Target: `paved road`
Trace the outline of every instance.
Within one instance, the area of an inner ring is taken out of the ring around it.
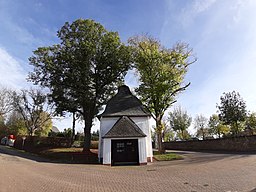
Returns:
[[[242,154],[217,154],[188,152],[181,152],[185,157],[185,159],[171,162],[158,162],[145,166],[113,167],[108,167],[99,165],[66,164],[50,162],[44,159],[16,152],[0,145],[0,192],[63,192],[98,191],[110,192],[115,191],[121,192],[136,191],[154,192],[157,191],[189,192],[210,191],[240,192],[245,191],[256,192],[256,155]]]

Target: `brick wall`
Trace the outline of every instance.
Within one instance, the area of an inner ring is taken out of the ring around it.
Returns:
[[[193,141],[179,141],[167,142],[163,143],[163,145],[167,151],[169,149],[175,150],[179,150],[198,151],[202,151],[206,150],[211,151],[219,151],[240,152],[256,152],[256,135],[251,136],[235,137],[216,139],[203,140]]]

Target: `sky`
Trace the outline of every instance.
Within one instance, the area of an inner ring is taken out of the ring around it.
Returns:
[[[151,0],[95,0],[91,1],[87,0],[13,0],[0,0],[0,85],[18,90],[34,86],[26,80],[29,71],[34,70],[29,64],[28,59],[38,47],[49,46],[60,42],[56,35],[57,31],[67,22],[72,22],[79,18],[86,19],[92,19],[100,23],[109,31],[117,31],[125,44],[128,38],[136,35],[147,34],[159,39],[165,47],[170,48],[177,42],[184,42],[189,44],[197,61],[191,65],[184,82],[191,82],[191,86],[177,97],[177,104],[186,109],[193,118],[199,113],[208,117],[217,111],[216,104],[220,102],[220,96],[225,92],[237,91],[245,101],[249,111],[256,111],[256,64],[256,0],[163,0],[159,1]],[[131,87],[136,87],[139,83],[134,72],[130,71],[126,77],[126,84]],[[72,126],[70,118],[65,118],[61,121],[54,119],[54,124],[61,130]],[[99,127],[99,122],[95,122],[94,130]]]

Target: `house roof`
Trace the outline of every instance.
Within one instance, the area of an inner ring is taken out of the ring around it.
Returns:
[[[104,138],[116,138],[133,137],[146,137],[146,136],[142,131],[129,117],[125,116],[124,116],[120,118],[114,125],[103,137]]]
[[[60,132],[58,128],[56,126],[52,126],[52,127],[51,131],[55,133],[59,133]]]
[[[143,106],[141,102],[137,97],[132,94],[128,86],[124,85],[122,86],[120,86],[118,90],[118,93],[109,100],[107,104],[104,112],[100,115],[101,117],[122,116],[151,116],[150,112]]]

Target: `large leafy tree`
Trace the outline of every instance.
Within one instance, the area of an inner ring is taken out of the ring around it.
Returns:
[[[246,119],[246,126],[251,129],[252,129],[253,133],[256,133],[256,113],[255,112],[251,112],[253,113],[250,113]]]
[[[52,115],[51,110],[51,105],[47,105],[47,98],[45,94],[43,94],[40,90],[36,90],[30,89],[32,90],[23,90],[19,93],[14,92],[13,97],[13,103],[12,103],[14,110],[18,112],[21,116],[23,119],[29,135],[33,136],[36,132],[38,136],[40,132],[45,132],[45,129],[48,129],[49,122],[51,122]]]
[[[221,101],[219,105],[217,105],[217,107],[219,111],[219,116],[220,120],[224,122],[226,125],[230,125],[231,127],[231,131],[233,135],[238,135],[238,134],[241,130],[240,131],[241,126],[239,126],[240,123],[245,121],[247,114],[245,101],[242,98],[238,92],[233,91],[233,92],[224,93],[220,98]]]
[[[130,49],[121,42],[117,32],[108,32],[102,25],[91,20],[78,19],[72,23],[67,23],[58,31],[57,35],[60,39],[60,44],[55,45],[48,47],[41,47],[34,51],[34,55],[29,59],[34,68],[34,72],[30,73],[29,79],[34,83],[50,89],[49,98],[56,106],[56,111],[61,114],[66,111],[79,114],[84,122],[84,130],[85,136],[84,151],[89,151],[91,139],[91,129],[93,120],[116,89],[118,84],[122,81],[126,73],[130,67],[131,59]]]
[[[48,133],[51,131],[52,127],[52,119],[48,117],[50,117],[50,114],[48,112],[42,111],[39,116],[39,118],[41,126],[35,131],[35,135],[40,136],[48,136]]]
[[[181,132],[177,132],[176,137],[176,139],[183,140],[188,140],[192,137],[190,133],[189,134],[188,130],[184,130],[186,131],[183,131],[183,133]]]
[[[212,114],[214,115],[210,116],[208,124],[209,128],[209,133],[214,135],[218,135],[219,139],[222,135],[226,135],[230,130],[229,126],[225,125],[224,125],[222,121],[220,121],[219,116],[216,114]]]
[[[183,109],[179,106],[180,107],[175,107],[173,111],[169,113],[169,118],[170,124],[173,130],[177,132],[180,132],[181,138],[182,140],[186,139],[186,131],[189,127],[191,124],[192,119],[188,114],[186,110],[181,110]]]
[[[156,126],[158,142],[158,146],[159,152],[162,152],[162,135],[161,133],[164,126],[162,124],[162,119],[165,112],[176,100],[175,99],[178,93],[185,90],[191,83],[184,83],[184,78],[190,64],[196,60],[191,61],[191,57],[192,51],[187,44],[182,43],[178,43],[172,48],[168,49],[161,45],[159,41],[153,38],[146,36],[141,36],[139,37],[134,37],[129,40],[130,45],[134,48],[134,61],[135,67],[138,72],[140,83],[139,87],[136,91],[141,98],[143,102],[153,114],[156,121]]]
[[[8,129],[9,134],[20,135],[28,135],[28,130],[25,125],[25,122],[21,114],[18,112],[14,110],[15,111],[12,111],[8,118],[6,122],[6,125]]]

